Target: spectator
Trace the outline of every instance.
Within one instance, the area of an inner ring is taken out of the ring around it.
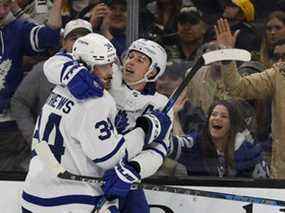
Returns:
[[[281,62],[285,61],[285,36],[283,39],[278,41],[277,43],[276,41],[275,47],[273,51],[273,57],[272,55],[273,60],[275,63],[280,62]]]
[[[270,13],[266,20],[265,21],[265,34],[262,41],[260,52],[260,61],[265,64],[266,67],[268,68],[272,66],[273,62],[272,58],[274,45],[280,40],[285,38],[285,12],[281,11],[275,11],[271,13]]]
[[[270,126],[271,122],[271,100],[269,97],[268,100],[264,101],[265,100],[253,100],[243,101],[243,103],[250,103],[249,107],[254,107],[255,112],[255,119],[247,114],[244,116],[247,123],[250,127],[251,132],[254,134],[254,138],[258,141],[263,143],[262,145],[264,146],[266,153],[269,156],[271,155],[271,136],[270,138],[271,130]],[[245,62],[238,67],[238,71],[241,76],[244,76],[252,74],[261,72],[265,69],[265,65],[257,61],[248,61],[250,62]],[[270,157],[266,158],[267,162],[270,162]],[[247,111],[243,111],[243,113],[250,112],[253,110],[249,110]],[[247,107],[246,105],[242,107]]]
[[[178,0],[174,1],[170,0],[155,0],[146,5],[146,7],[142,4],[143,9],[141,17],[142,22],[140,24],[141,28],[140,31],[141,37],[145,37],[152,40],[156,41],[160,43],[163,41],[165,36],[169,37],[168,36],[176,32],[177,16],[179,12],[182,5],[182,0]]]
[[[12,1],[11,4],[11,11],[14,16],[18,19],[25,20],[27,20],[36,24],[45,24],[48,20],[48,12],[47,3],[46,5],[42,4],[41,8],[45,7],[46,11],[38,11],[38,7],[35,5],[38,4],[38,1],[18,0],[16,1]],[[33,67],[35,65],[39,62],[44,60],[50,55],[46,54],[43,54],[45,55],[38,55],[28,56],[24,55],[23,58],[22,69],[24,73],[26,73],[30,71]]]
[[[285,147],[284,143],[285,139],[284,128],[285,130],[285,95],[284,90],[285,92],[284,66],[285,68],[284,62],[275,64],[270,68],[263,71],[263,72],[243,77],[238,74],[235,64],[231,63],[225,64],[226,71],[223,74],[223,78],[226,86],[231,95],[248,99],[264,99],[268,97],[272,97],[272,136],[273,140],[272,147],[271,169],[273,178],[281,179],[285,178],[285,164],[284,166],[285,156],[284,151]],[[227,47],[233,47],[236,38],[237,37],[230,32],[228,21],[222,19],[217,22],[216,30],[217,38],[219,43]]]
[[[285,37],[285,13],[282,11],[275,11],[270,13],[268,17],[266,18],[265,23],[265,33],[262,40],[260,51],[260,55],[259,60],[264,64],[266,68],[270,68],[274,62],[273,55],[273,50],[276,43],[277,42]],[[268,136],[271,132],[271,116],[272,118],[271,111],[271,103],[272,101],[270,97],[265,99],[255,101],[257,102],[256,106],[257,110],[257,121],[258,129],[257,136],[259,140],[266,141],[268,140]],[[270,148],[268,151],[272,154]]]
[[[196,56],[196,52],[203,43],[205,34],[207,30],[207,27],[201,16],[195,7],[183,7],[177,17],[177,33],[175,36],[171,36],[171,39],[167,39],[172,41],[171,44],[166,44],[171,42],[166,42],[165,46],[168,53],[169,61],[176,61],[180,59],[189,61],[193,61]]]
[[[89,20],[91,16],[91,12],[95,5],[99,2],[101,1],[97,0],[78,0],[72,1],[74,0],[69,1],[64,1],[64,4],[61,11],[61,15],[63,24],[64,27],[69,21],[76,19],[81,18],[79,19]]]
[[[170,97],[170,96],[182,81],[184,79],[186,71],[191,65],[190,63],[184,61],[178,62],[180,63],[170,62],[168,61],[165,72],[157,81],[156,86],[157,91],[162,94],[168,97]]]
[[[201,132],[197,132],[181,137],[173,137],[172,145],[169,157],[175,159],[186,167],[188,175],[207,176],[217,176],[222,177],[226,176],[231,177],[244,177],[263,178],[268,177],[269,173],[265,162],[263,159],[261,146],[255,144],[250,134],[246,129],[240,115],[239,114],[234,102],[228,101],[218,101],[209,108],[208,116],[206,125],[202,128]]]
[[[203,16],[204,21],[209,25],[210,25],[214,24],[217,19],[217,18],[221,16],[223,12],[223,5],[225,0],[210,0],[212,1],[206,0],[191,0],[191,2],[203,13],[201,14],[205,14],[205,16]]]
[[[43,72],[43,66],[44,62],[41,62],[35,66],[30,73],[29,72],[17,89],[14,95],[11,100],[11,112],[13,116],[16,120],[18,127],[25,139],[26,143],[30,146],[32,140],[34,127],[36,119],[40,112],[42,107],[50,93],[54,85],[49,82],[46,78]],[[66,52],[71,53],[73,44],[77,38],[85,35],[88,33],[92,32],[92,27],[90,23],[82,19],[72,20],[73,21],[68,22],[64,30],[62,45],[62,49],[59,54],[62,52]]]
[[[22,66],[22,59],[23,55],[35,55],[40,53],[50,47],[56,47],[59,42],[59,30],[61,25],[59,12],[62,4],[62,0],[55,0],[54,5],[51,11],[51,16],[48,23],[48,26],[40,26],[30,22],[21,20],[15,19],[11,13],[10,8],[11,0],[2,0],[0,3],[0,17],[2,50],[0,56],[1,77],[0,90],[0,143],[1,141],[0,156],[0,170],[21,170],[26,169],[21,164],[27,156],[26,146],[20,133],[17,128],[16,122],[11,116],[9,103],[10,99],[23,77]]]
[[[178,113],[180,121],[182,125],[184,132],[189,133],[189,131],[195,130],[204,123],[203,115],[206,115],[210,107],[215,101],[231,99],[232,98],[226,90],[222,77],[222,73],[221,68],[222,66],[220,62],[216,62],[209,65],[203,66],[195,75],[189,84],[187,90],[187,96],[189,100],[180,112]],[[243,112],[242,114],[244,119],[249,121],[248,125],[251,131],[255,131],[255,111],[254,106],[251,106],[247,101],[238,100],[239,105],[237,107]],[[200,55],[205,52],[219,49],[219,45],[214,41],[204,44],[200,49],[198,55]],[[194,119],[197,122],[189,122],[189,118]]]
[[[39,5],[38,1],[32,0],[34,1],[24,0],[16,0],[12,2],[11,6],[11,10],[13,14],[16,18],[26,19],[27,20],[32,21],[38,24],[45,24],[48,20],[48,14],[50,7],[50,5],[48,8],[48,1],[44,2],[46,3],[44,5],[42,1],[39,7]]]
[[[210,106],[214,101],[227,99],[230,97],[226,91],[222,81],[221,74],[221,64],[218,62],[209,65],[203,66],[195,75],[191,81],[187,89],[189,98],[194,106],[201,107],[205,114],[208,112]],[[204,52],[220,49],[217,43],[213,41],[204,45],[201,49],[204,49],[203,53]]]
[[[91,16],[90,21],[94,29],[94,30],[108,38],[115,47],[116,48],[118,57],[121,58],[122,53],[126,50],[127,46],[126,41],[127,14],[127,4],[126,0],[112,0],[109,4],[101,3],[97,4],[94,8]]]
[[[259,62],[260,61],[247,61],[249,62],[245,62],[241,64],[238,68],[239,73],[243,76],[249,75],[252,74],[263,71],[265,69],[265,65],[264,64]]]
[[[254,21],[255,15],[255,9],[253,5],[250,0],[226,0],[224,8],[223,17],[228,19],[230,24],[231,30],[234,32],[238,31],[239,32],[237,37],[236,46],[234,47],[244,49],[251,51],[259,51],[260,47],[260,39],[254,27],[250,22]],[[214,38],[214,32],[211,28],[207,36],[207,41],[212,41]]]

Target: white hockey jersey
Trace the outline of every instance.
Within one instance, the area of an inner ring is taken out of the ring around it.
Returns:
[[[67,88],[57,86],[52,92],[47,100],[37,121],[32,148],[42,141],[46,141],[56,158],[66,170],[76,174],[98,177],[102,176],[104,171],[113,167],[124,157],[127,151],[129,159],[137,155],[143,149],[144,141],[144,132],[139,128],[132,131],[125,135],[118,135],[113,124],[116,113],[116,108],[115,103],[111,95],[106,91],[104,91],[104,96],[100,98],[91,99],[81,102],[77,101],[69,92]],[[29,171],[25,181],[22,198],[22,206],[27,209],[33,212],[90,212],[102,194],[101,186],[80,182],[58,179],[48,168],[47,162],[44,162],[35,154],[31,160]]]
[[[111,94],[115,100],[118,111],[125,111],[128,124],[125,130],[130,130],[135,126],[135,122],[137,118],[148,111],[156,110],[154,109],[162,110],[168,101],[167,97],[159,93],[155,92],[152,94],[141,94],[139,91],[130,89],[124,82],[123,84],[121,68],[120,66],[113,66],[113,72],[112,87],[110,91]],[[153,143],[145,147],[144,151],[131,160],[138,161],[141,166],[141,170],[140,174],[142,178],[148,177],[154,174],[159,168],[162,164],[165,156],[166,156],[168,147],[165,147],[161,144]],[[167,114],[169,114],[170,118],[173,119],[173,112],[171,111]]]
[[[156,92],[152,95],[144,95],[137,91],[133,90],[128,87],[123,83],[122,79],[121,66],[114,64],[113,67],[113,74],[112,87],[110,91],[111,94],[115,100],[118,110],[122,110],[126,112],[128,121],[128,125],[125,129],[130,129],[134,127],[136,119],[141,115],[148,110],[158,109],[162,110],[168,100],[167,97]],[[73,69],[72,60],[72,55],[65,53],[59,53],[48,60],[44,65],[44,72],[48,80],[53,84],[62,85],[66,86],[66,82],[76,73],[76,69]],[[133,159],[139,163],[141,167],[141,171],[140,174],[142,178],[148,177],[154,174],[159,168],[162,164],[168,148],[160,144],[156,144],[154,143]],[[172,118],[172,112],[169,112],[170,117]]]

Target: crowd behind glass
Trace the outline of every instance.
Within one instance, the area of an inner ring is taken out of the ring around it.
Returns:
[[[274,88],[274,93],[254,98],[242,98],[229,92],[222,77],[223,64],[217,62],[202,67],[190,82],[174,107],[174,119],[172,140],[168,155],[158,175],[266,178],[285,178],[285,143],[283,134],[285,118],[284,111],[285,107],[284,93],[285,85]],[[222,48],[217,36],[217,27],[223,28],[223,23],[218,24],[221,17],[225,18],[231,30],[236,36],[234,47],[249,50],[252,56],[252,61],[236,64],[240,76],[246,76],[262,72],[285,60],[285,1],[217,0],[187,0],[142,0],[140,4],[139,36],[153,40],[161,44],[167,51],[168,61],[166,70],[156,83],[156,87],[159,92],[169,97],[185,76],[186,70],[190,68],[195,60],[204,53]],[[8,93],[0,91],[1,106],[0,123],[0,171],[27,171],[31,155],[30,146],[32,139],[35,120],[47,96],[40,96],[49,92],[54,85],[40,82],[47,82],[44,76],[38,76],[44,61],[62,47],[68,46],[62,30],[69,21],[80,18],[90,22],[94,32],[100,33],[110,40],[116,48],[118,57],[123,64],[125,51],[127,47],[126,29],[127,25],[127,1],[123,0],[102,1],[96,0],[83,0],[69,1],[55,0],[47,3],[45,10],[39,12],[39,8],[35,1],[21,0],[12,1],[1,0],[0,5],[8,10],[6,14],[0,16],[0,27],[9,26],[9,19],[26,20],[34,26],[47,25],[46,31],[40,32],[52,38],[38,40],[30,51],[24,42],[27,36],[23,34],[23,42],[18,42],[20,51],[13,62],[18,61],[14,68],[9,61],[0,59],[1,90],[5,87],[10,88]],[[11,53],[3,52],[9,41],[1,40],[2,55]],[[59,33],[60,37],[48,31],[51,29]],[[67,38],[75,40],[78,35],[74,34]],[[20,75],[8,75],[9,72],[20,72]],[[284,72],[285,66],[280,65],[280,72]],[[46,14],[60,14],[60,20],[56,16]],[[277,92],[279,99],[275,98]]]

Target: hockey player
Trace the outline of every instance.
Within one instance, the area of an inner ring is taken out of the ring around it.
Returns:
[[[116,108],[114,100],[106,90],[102,90],[102,94],[98,93],[98,96],[82,101],[76,99],[69,91],[71,87],[56,86],[47,100],[37,121],[32,148],[34,153],[24,187],[22,199],[23,212],[74,212],[79,213],[90,212],[102,197],[103,192],[100,186],[73,181],[59,179],[49,171],[47,163],[42,161],[40,155],[36,151],[39,144],[44,143],[48,144],[58,162],[67,170],[77,174],[98,177],[105,175],[105,185],[103,189],[105,194],[118,196],[117,191],[127,193],[131,184],[139,181],[143,176],[140,170],[140,164],[135,158],[142,150],[144,146],[157,143],[163,145],[168,134],[171,122],[168,116],[158,111],[147,113],[137,119],[135,129],[124,135],[119,135],[113,125],[116,113]],[[54,67],[61,68],[62,80],[66,82],[81,70],[87,72],[91,71],[96,77],[97,87],[109,87],[112,74],[112,65],[116,57],[116,53],[112,44],[104,37],[98,34],[91,33],[78,39],[73,46],[73,55],[60,58],[67,63],[55,63]],[[115,212],[115,207],[111,206],[108,212]],[[78,61],[83,62],[85,66],[81,65]],[[56,62],[53,57],[51,61]],[[112,174],[109,178],[107,174]]]
[[[157,43],[153,41],[144,39],[138,39],[131,44],[124,60],[122,70],[114,70],[111,93],[116,102],[119,112],[116,118],[116,128],[121,132],[127,132],[135,126],[135,120],[140,116],[146,112],[158,109],[162,110],[168,99],[167,97],[155,91],[155,82],[164,72],[166,67],[167,57],[165,50]],[[167,153],[168,146],[164,148],[162,144],[154,144],[145,147],[143,152],[139,154],[136,158],[140,163],[141,167],[141,174],[143,177],[147,177],[155,173],[160,168]],[[134,212],[149,213],[149,208],[143,190],[132,190],[125,199],[120,199],[120,209],[122,213]]]
[[[114,72],[112,82],[112,87],[110,91],[116,102],[119,112],[116,118],[116,128],[123,133],[127,132],[135,126],[136,119],[144,113],[156,109],[162,109],[167,102],[167,98],[155,91],[155,81],[164,73],[166,65],[167,57],[165,50],[158,43],[145,39],[138,39],[132,43],[127,52],[126,57],[123,61],[123,68],[114,65]],[[135,157],[140,166],[140,174],[143,179],[155,173],[162,164],[167,152],[167,148],[162,144],[153,144],[144,148],[144,151]],[[135,190],[130,192],[126,198],[120,201],[121,212],[141,212],[146,213],[150,211],[144,194],[142,190]],[[56,72],[59,70],[50,68],[45,70],[46,77],[53,83],[69,86],[63,81],[59,81],[61,72]],[[78,87],[83,88],[88,88],[87,84],[81,85],[86,82],[78,81]],[[72,94],[73,93],[79,94],[76,87],[68,87]],[[88,95],[88,91],[80,94],[86,98]],[[76,77],[71,80],[76,82]],[[125,204],[124,200],[129,200]]]

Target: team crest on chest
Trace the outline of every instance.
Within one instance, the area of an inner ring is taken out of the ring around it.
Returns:
[[[132,92],[133,97],[138,97],[139,96],[139,92],[135,91]]]

